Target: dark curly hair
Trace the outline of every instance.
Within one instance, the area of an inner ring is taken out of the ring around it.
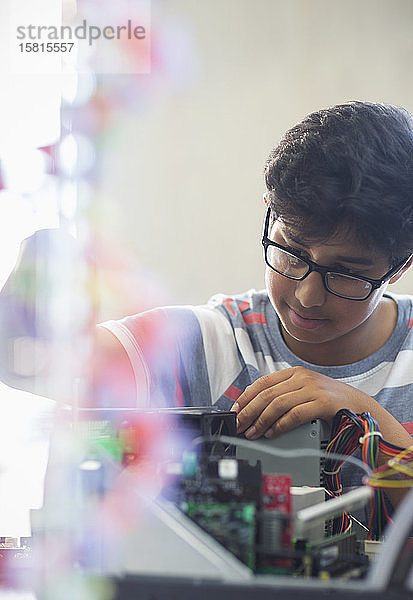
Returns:
[[[389,257],[391,265],[413,253],[413,117],[406,109],[387,104],[353,101],[312,113],[288,131],[271,153],[265,165],[266,196],[274,213],[304,241],[328,239],[339,231],[355,234],[357,239],[366,247],[380,251]]]

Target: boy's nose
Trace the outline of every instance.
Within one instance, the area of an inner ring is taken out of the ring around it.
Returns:
[[[295,296],[302,306],[306,308],[310,308],[316,306],[322,306],[324,303],[328,292],[325,288],[323,283],[322,276],[313,270],[303,281],[296,281]]]

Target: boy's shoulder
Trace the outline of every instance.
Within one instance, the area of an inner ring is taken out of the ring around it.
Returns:
[[[253,288],[241,293],[231,294],[216,293],[208,300],[208,307],[215,308],[225,307],[231,311],[234,310],[244,312],[265,306],[270,302],[266,288],[258,291]]]
[[[390,298],[394,300],[397,304],[398,310],[403,316],[407,317],[407,315],[411,313],[413,309],[413,295],[409,294],[400,294],[386,291],[385,296]]]
[[[245,292],[230,295],[222,294],[215,294],[208,302],[208,307],[214,310],[217,310],[223,314],[235,325],[238,323],[243,327],[256,324],[261,324],[265,326],[267,307],[271,304],[266,290],[259,290],[251,289]]]
[[[398,294],[386,292],[386,296],[392,298],[397,304],[397,308],[398,314],[396,327],[392,337],[393,337],[395,342],[397,342],[401,349],[413,349],[413,295],[405,294]]]

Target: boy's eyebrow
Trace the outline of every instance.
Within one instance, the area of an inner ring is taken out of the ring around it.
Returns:
[[[366,257],[355,257],[337,256],[336,259],[341,262],[345,262],[353,264],[357,264],[367,266],[372,266],[373,262],[370,258]]]

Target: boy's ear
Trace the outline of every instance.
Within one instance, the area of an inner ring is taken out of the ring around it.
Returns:
[[[412,255],[404,266],[393,276],[391,278],[389,281],[389,284],[396,283],[402,276],[411,266],[413,262],[413,255]]]
[[[266,197],[266,193],[264,193],[263,196],[263,201],[266,207],[268,208],[269,204],[269,203]]]

